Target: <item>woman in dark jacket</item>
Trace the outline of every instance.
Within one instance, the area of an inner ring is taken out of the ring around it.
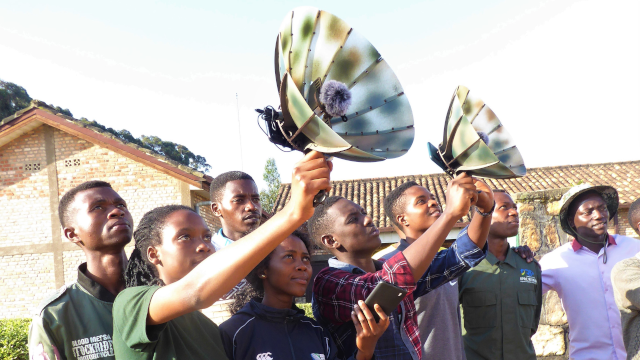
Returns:
[[[304,295],[312,274],[309,251],[309,243],[304,233],[297,231],[286,239],[246,277],[251,287],[245,285],[244,295],[237,296],[231,310],[236,314],[219,326],[224,346],[228,359],[235,360],[309,359],[316,360],[325,360],[336,359],[337,350],[329,334],[312,319],[305,316],[305,312],[294,305],[294,298]],[[377,340],[386,329],[389,323],[387,315],[376,304],[376,310],[382,319],[377,324],[363,302],[352,312],[352,318],[356,326],[358,351],[351,357],[357,360],[367,360],[372,358]]]

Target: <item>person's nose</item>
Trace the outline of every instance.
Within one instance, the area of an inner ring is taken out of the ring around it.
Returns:
[[[364,225],[367,226],[371,225],[373,222],[372,217],[368,215],[365,215],[364,218]]]
[[[211,252],[212,250],[210,246],[204,241],[201,238],[199,243],[196,249],[196,252]]]
[[[257,210],[257,207],[253,200],[249,199],[246,204],[245,206],[245,210],[253,212]]]
[[[594,219],[598,219],[599,220],[607,217],[608,216],[608,212],[607,210],[603,210],[595,209],[593,213],[594,215]]]
[[[124,217],[125,213],[126,214],[124,210],[116,206],[114,206],[112,210],[109,212],[108,216],[109,218],[113,218]]]
[[[509,210],[509,216],[519,217],[518,216],[518,212],[516,208],[513,208]]]
[[[308,266],[301,260],[299,260],[297,266],[296,265],[296,270],[299,271],[306,272],[308,268]]]

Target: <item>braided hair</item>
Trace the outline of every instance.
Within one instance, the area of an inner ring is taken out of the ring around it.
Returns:
[[[234,296],[234,301],[227,306],[232,316],[233,315],[243,308],[247,303],[253,299],[260,301],[264,296],[264,287],[263,280],[259,278],[260,273],[267,269],[271,258],[275,250],[275,249],[270,253],[245,277],[247,284],[238,291]],[[296,230],[291,234],[301,240],[309,252],[311,252],[311,246],[308,233],[302,228]]]
[[[164,283],[159,277],[157,269],[149,260],[147,255],[147,251],[150,246],[156,246],[162,244],[162,232],[167,218],[176,211],[185,210],[196,212],[192,208],[181,205],[166,205],[149,211],[144,214],[133,234],[135,241],[135,248],[130,257],[127,268],[124,275],[127,288],[131,287],[149,285],[164,285]]]

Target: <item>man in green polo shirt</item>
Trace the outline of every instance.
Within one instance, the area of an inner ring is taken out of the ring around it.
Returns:
[[[517,235],[519,224],[517,208],[510,195],[502,190],[493,190],[496,204],[487,241],[489,250],[485,259],[462,276],[459,281],[459,296],[462,312],[462,332],[465,351],[467,360],[485,359],[519,360],[536,359],[535,351],[531,339],[537,329],[541,311],[542,293],[541,271],[537,261],[529,263],[518,255],[508,244],[507,238]]]
[[[31,324],[29,332],[29,345],[30,359],[44,360],[73,359],[78,360],[101,359],[115,360],[112,342],[113,327],[112,308],[116,296],[125,286],[123,275],[127,260],[124,248],[132,239],[133,219],[127,208],[126,202],[112,189],[110,184],[102,181],[90,181],[79,185],[64,194],[60,201],[58,212],[65,237],[83,250],[87,261],[78,267],[78,280],[70,285],[66,285],[47,297],[39,306]]]

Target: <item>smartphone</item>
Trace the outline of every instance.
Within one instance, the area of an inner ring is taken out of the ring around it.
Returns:
[[[406,290],[392,284],[385,282],[380,282],[366,299],[365,302],[377,322],[381,319],[375,310],[373,305],[378,304],[388,316],[394,311],[407,294]]]

